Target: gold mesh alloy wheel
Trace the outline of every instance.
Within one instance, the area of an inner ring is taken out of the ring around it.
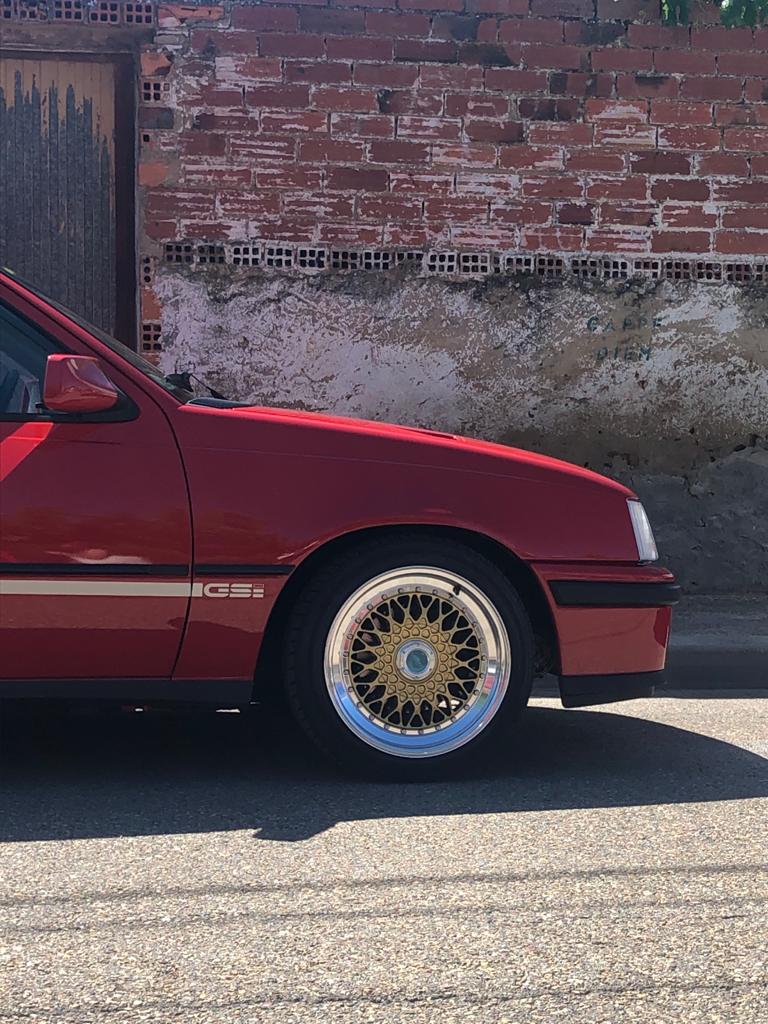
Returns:
[[[407,567],[382,574],[355,591],[340,610],[329,632],[325,655],[326,682],[334,707],[351,730],[375,748],[406,757],[435,756],[467,743],[492,720],[506,692],[510,665],[509,642],[503,620],[487,596],[474,584],[446,570],[429,567]]]

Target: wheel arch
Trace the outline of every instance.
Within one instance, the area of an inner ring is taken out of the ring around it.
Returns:
[[[461,543],[492,561],[502,570],[517,591],[530,617],[536,640],[536,672],[558,671],[559,648],[556,628],[550,608],[539,581],[531,568],[508,548],[484,534],[463,528],[444,526],[403,524],[366,528],[343,534],[323,544],[308,555],[291,574],[277,599],[268,619],[254,674],[254,697],[258,699],[271,678],[278,674],[281,639],[291,610],[305,584],[318,569],[329,560],[369,539],[388,537],[421,535],[432,539],[443,537]]]

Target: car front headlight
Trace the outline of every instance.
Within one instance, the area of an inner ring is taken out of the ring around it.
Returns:
[[[633,530],[637,547],[639,560],[643,562],[652,562],[657,560],[659,556],[652,529],[646,512],[641,502],[635,499],[628,499],[628,507]]]

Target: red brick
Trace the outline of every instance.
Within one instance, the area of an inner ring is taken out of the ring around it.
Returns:
[[[465,41],[496,42],[497,34],[497,19],[484,19],[474,15],[452,14],[436,14],[432,20],[431,35],[432,39],[453,40],[458,42]],[[481,30],[487,38],[481,39]]]
[[[328,115],[325,111],[303,110],[298,110],[293,112],[263,111],[261,115],[261,129],[265,132],[283,133],[284,132],[296,135],[308,133],[326,133],[328,129]]]
[[[448,41],[405,39],[394,39],[394,60],[399,61],[414,62],[418,63],[423,62],[454,63],[458,60],[458,49],[456,43]]]
[[[517,143],[523,140],[523,127],[520,122],[512,121],[498,121],[475,119],[466,119],[463,127],[467,138],[473,141],[504,143]]]
[[[230,139],[230,145],[233,158],[248,158],[257,164],[257,169],[269,164],[291,162],[295,159],[296,151],[296,143],[293,131],[290,138],[249,133],[245,134],[231,134]],[[284,117],[290,116],[283,113],[269,116]]]
[[[586,194],[589,199],[625,200],[643,200],[647,198],[648,190],[648,179],[642,176],[637,176],[595,179],[587,182]]]
[[[350,135],[364,138],[369,137],[385,138],[394,137],[395,122],[394,118],[383,115],[360,115],[342,114],[331,114],[331,132],[335,135]]]
[[[650,114],[651,123],[663,125],[708,125],[712,123],[712,104],[696,103],[674,102],[662,100],[651,101]]]
[[[425,38],[430,34],[430,16],[412,13],[372,11],[366,14],[366,29],[369,34],[387,36]]]
[[[531,16],[537,17],[588,18],[594,16],[594,0],[531,0]]]
[[[540,147],[525,145],[515,145],[501,148],[499,156],[499,162],[501,167],[508,169],[541,170],[542,171],[563,169],[563,155],[560,149],[553,147]]]
[[[458,49],[458,62],[464,64],[475,64],[483,66],[505,66],[511,64],[519,64],[522,56],[522,48],[517,44],[507,44],[472,42],[460,43]]]
[[[717,66],[719,75],[734,75],[742,78],[746,76],[768,76],[768,53],[723,53],[718,56]]]
[[[723,148],[727,150],[748,151],[760,153],[768,150],[768,128],[725,128],[724,134]]]
[[[288,33],[297,31],[298,26],[298,14],[296,10],[289,8],[278,8],[269,6],[236,4],[232,10],[232,28],[237,29],[248,29],[259,31]]]
[[[502,42],[559,44],[563,42],[564,36],[564,27],[562,21],[554,18],[533,20],[516,19],[502,20],[499,30],[499,37]]]
[[[459,172],[456,176],[456,192],[460,195],[482,196],[491,200],[505,199],[512,195],[517,195],[518,189],[517,177],[504,171],[500,171],[494,170]]]
[[[333,167],[328,169],[326,183],[328,188],[334,190],[367,191],[386,191],[388,184],[388,172],[382,169],[363,167]]]
[[[736,78],[716,77],[688,77],[683,79],[681,86],[681,94],[682,98],[721,100],[741,100],[742,91],[741,80]]]
[[[585,107],[585,120],[608,120],[625,123],[630,122],[648,122],[648,103],[640,100],[587,99]]]
[[[762,123],[756,104],[716,104],[714,108],[715,118],[715,123],[722,126],[757,125]]]
[[[159,4],[157,14],[158,25],[162,29],[175,29],[185,25],[192,21],[209,22],[216,22],[223,19],[225,12],[222,5],[173,4]]]
[[[509,114],[509,99],[505,96],[490,95],[486,93],[449,93],[445,98],[445,113],[449,116],[459,116],[470,115],[482,118],[503,118]]]
[[[550,222],[553,208],[551,203],[509,203],[501,204],[491,203],[491,221],[498,221],[502,223],[522,225],[542,225]]]
[[[481,90],[483,82],[483,70],[478,67],[455,67],[439,66],[425,66],[420,69],[421,85],[423,89]]]
[[[212,56],[238,54],[255,55],[259,50],[259,33],[247,31],[216,31],[205,29],[194,29],[190,36],[190,50]]]
[[[318,226],[318,241],[329,244],[335,244],[341,246],[373,245],[381,243],[383,235],[382,225],[373,225],[369,226],[363,225],[338,223],[340,224],[322,224]]]
[[[466,8],[469,13],[495,14],[508,15],[522,15],[527,16],[529,13],[529,0],[466,0]]]
[[[626,170],[626,157],[624,153],[608,152],[597,148],[570,151],[567,156],[566,167],[569,171],[608,173],[620,173]]]
[[[496,147],[488,144],[464,144],[434,143],[432,153],[432,161],[435,166],[444,165],[456,165],[463,167],[475,165],[494,166],[496,162]]]
[[[654,65],[657,72],[663,73],[697,75],[714,74],[716,70],[715,57],[709,54],[703,53],[685,52],[680,49],[654,51]]]
[[[583,197],[583,184],[576,178],[566,178],[560,175],[552,175],[526,178],[521,179],[521,193],[525,198],[542,199],[579,199]]]
[[[285,61],[285,77],[288,83],[303,82],[326,84],[339,84],[351,82],[351,65],[346,63],[332,62],[301,62]]]
[[[168,176],[170,169],[169,163],[158,161],[138,163],[138,182],[140,187],[154,187],[163,184]],[[250,180],[250,172],[248,172],[248,180]]]
[[[642,154],[633,155],[631,159],[632,171],[636,173],[656,175],[676,174],[691,175],[691,160],[690,156],[679,153],[650,152]]]
[[[263,58],[251,55],[240,54],[215,58],[216,81],[220,83],[242,88],[256,81],[282,81],[282,61],[278,58]]]
[[[463,10],[464,4],[464,0],[397,0],[401,9],[408,10],[427,10],[431,11],[436,10],[457,12]]]
[[[246,103],[250,106],[257,107],[299,109],[307,107],[309,103],[309,87],[304,85],[267,85],[259,86],[246,90]]]
[[[655,203],[645,203],[641,201],[630,204],[612,203],[608,202],[600,205],[600,218],[601,224],[605,224],[644,227],[651,227],[655,224],[658,207]]]
[[[603,147],[620,148],[629,150],[652,149],[656,147],[657,141],[657,130],[655,126],[630,122],[617,122],[605,121],[596,123],[595,130],[595,147]]]
[[[299,160],[303,162],[348,163],[363,163],[365,159],[365,152],[364,143],[360,141],[342,140],[320,136],[300,142],[299,149]]]
[[[751,172],[755,177],[768,175],[768,157],[755,155],[751,159],[749,162],[751,165]]]
[[[284,215],[292,219],[311,218],[322,220],[352,219],[354,215],[355,202],[353,197],[319,192],[315,195],[293,195],[289,194],[282,197],[282,207]]]
[[[148,238],[157,241],[163,241],[177,238],[177,225],[175,221],[161,220],[154,219],[148,216],[144,222],[144,231]]]
[[[710,200],[711,194],[711,187],[708,181],[697,179],[659,179],[654,182],[651,188],[651,195],[654,200],[661,202],[669,200],[691,202],[695,201],[706,202]]]
[[[554,144],[568,147],[573,146],[587,146],[592,144],[594,133],[593,125],[578,123],[533,123],[529,125],[528,138],[532,144]]]
[[[578,20],[565,23],[564,39],[567,44],[579,43],[594,47],[598,47],[615,44],[620,41],[625,43],[626,37],[626,25],[608,22],[597,23],[593,21]]]
[[[258,118],[254,116],[248,116],[242,113],[218,113],[200,112],[194,116],[193,128],[197,130],[219,132],[258,132],[259,128]]]
[[[318,87],[313,90],[312,101],[316,107],[333,111],[358,112],[378,112],[379,108],[376,93],[371,90],[354,89],[354,88],[345,89],[329,87]]]
[[[487,90],[493,90],[516,93],[546,92],[548,84],[548,77],[545,72],[529,71],[507,68],[488,68],[485,73],[485,82]]]
[[[711,50],[719,52],[726,51],[749,51],[753,49],[754,42],[752,29],[745,27],[728,28],[722,27],[716,27],[700,28],[694,27],[691,36],[691,44],[694,49]]]
[[[458,141],[461,133],[461,121],[440,117],[407,116],[399,117],[397,131],[399,136],[406,138],[426,140],[436,139]]]
[[[565,70],[589,70],[589,52],[586,48],[574,46],[538,44],[524,44],[523,49],[524,60],[526,67],[531,68],[553,69],[558,71]]]
[[[652,235],[651,247],[653,252],[670,253],[684,252],[699,253],[705,253],[710,251],[710,236],[709,232],[697,231],[676,232],[670,231],[655,231]]]
[[[278,193],[256,192],[252,193],[239,189],[235,191],[220,191],[217,195],[218,210],[225,216],[231,216],[242,215],[248,217],[267,216],[280,213],[280,197]]]
[[[720,231],[715,234],[715,251],[728,254],[768,254],[768,232],[736,231]]]
[[[390,185],[392,192],[400,192],[419,195],[446,194],[452,191],[453,185],[453,175],[412,172],[400,172],[392,171],[390,178]]]
[[[521,249],[528,251],[577,251],[582,248],[583,240],[583,229],[572,227],[562,227],[549,229],[523,228],[521,235]]]
[[[662,97],[666,99],[675,99],[679,92],[679,80],[671,76],[654,74],[639,74],[637,75],[618,75],[616,81],[617,96],[621,99],[632,98],[645,98],[656,99]]]
[[[443,96],[441,92],[391,90],[381,89],[378,94],[378,103],[380,112],[392,115],[405,114],[419,114],[427,116],[434,116],[440,114],[443,108]]]
[[[164,52],[149,51],[141,53],[140,58],[140,72],[143,77],[164,77],[168,75],[173,67],[173,62],[170,56]]]
[[[658,3],[654,0],[597,0],[597,8],[596,13],[598,19],[612,19],[631,20],[654,19],[658,17]]]
[[[366,64],[356,63],[354,67],[354,80],[356,85],[364,85],[385,86],[391,88],[409,88],[415,86],[418,76],[418,70],[417,66],[386,64]]]
[[[631,24],[628,28],[628,42],[630,46],[653,48],[673,48],[677,50],[688,47],[690,43],[690,29],[686,26],[663,26],[659,24]]]
[[[722,209],[722,227],[727,228],[739,228],[746,229],[751,228],[768,229],[768,206],[760,207],[750,206],[748,207],[738,207],[731,209],[726,208]]]
[[[411,224],[402,223],[398,224],[391,224],[385,223],[383,227],[382,240],[385,245],[418,249],[427,248],[434,234],[426,228],[422,221]]]
[[[414,222],[420,219],[422,214],[422,200],[415,198],[409,198],[387,194],[359,198],[358,211],[362,217],[384,222],[389,220],[406,221]]]
[[[329,59],[348,59],[356,61],[389,61],[393,60],[394,45],[392,39],[369,37],[326,37],[326,51]]]
[[[230,108],[242,107],[244,102],[242,89],[224,88],[214,85],[202,85],[197,93],[190,93],[188,100],[191,104],[203,106],[207,108],[215,107]]]
[[[269,169],[257,169],[254,175],[254,185],[258,188],[274,188],[288,191],[292,189],[299,190],[320,189],[322,182],[322,171],[300,167],[281,167]]]
[[[684,126],[666,125],[659,128],[659,148],[702,151],[707,150],[719,150],[721,139],[721,129],[716,127],[710,127],[683,125]]]
[[[281,218],[272,218],[260,222],[256,228],[260,237],[266,240],[273,240],[283,242],[315,242],[318,229],[316,218],[308,218],[299,222],[295,217],[288,221]]]
[[[480,224],[476,226],[456,226],[451,228],[451,241],[459,247],[484,249],[493,248],[516,248],[518,244],[519,230],[516,226],[511,226],[500,224]]]
[[[610,97],[613,92],[613,76],[608,74],[594,74],[579,72],[549,72],[549,92],[555,96],[586,97]]]
[[[324,41],[323,36],[273,33],[269,33],[259,36],[259,52],[263,56],[302,57],[306,58],[321,57],[324,51]]]
[[[598,253],[617,253],[626,254],[631,253],[642,254],[648,252],[651,234],[650,230],[634,226],[617,226],[610,228],[603,227],[586,229],[585,236],[585,247],[588,251]]]
[[[745,89],[745,100],[752,102],[757,102],[768,101],[768,79],[761,79],[747,79]]]
[[[557,209],[557,220],[559,224],[566,225],[591,225],[594,221],[595,215],[594,208],[588,204],[562,204]]]
[[[725,153],[704,154],[697,159],[697,171],[704,176],[749,176],[749,165],[746,157]]]
[[[370,143],[370,160],[374,163],[426,163],[429,159],[429,147],[423,144],[409,141],[390,140],[381,140]]]
[[[518,100],[518,111],[521,118],[534,121],[573,121],[579,117],[580,109],[580,102],[573,99],[542,97],[523,97]]]
[[[719,203],[752,203],[761,205],[768,204],[768,181],[759,181],[729,182],[716,182],[714,200]]]
[[[637,49],[608,47],[593,50],[591,54],[592,69],[596,71],[618,71],[649,72],[653,69],[652,51]]]
[[[226,150],[227,135],[210,132],[192,132],[181,133],[177,136],[179,149],[185,156],[223,156]]]
[[[718,214],[714,212],[705,212],[701,206],[670,205],[662,208],[662,226],[666,228],[691,228],[712,229],[718,227]]]
[[[365,14],[361,11],[345,11],[335,10],[324,7],[302,9],[299,14],[299,26],[301,32],[338,35],[355,35],[362,34],[365,30]]]
[[[466,196],[458,196],[454,197],[447,197],[427,198],[424,205],[426,218],[432,220],[440,220],[452,223],[472,223],[476,221],[487,221],[489,213],[488,201],[483,199],[472,199]]]
[[[199,185],[206,186],[211,185],[228,188],[238,188],[244,186],[250,186],[252,181],[252,170],[248,168],[222,167],[214,167],[207,163],[202,165],[186,165],[182,174],[182,180],[185,185]]]

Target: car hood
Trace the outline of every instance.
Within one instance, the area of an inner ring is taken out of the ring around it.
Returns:
[[[256,406],[203,398],[181,408],[201,421],[194,432],[209,448],[212,444],[227,450],[264,450],[309,456],[428,465],[445,470],[513,477],[534,481],[609,489],[626,497],[635,497],[633,492],[619,483],[590,470],[547,455],[431,429],[297,410]]]

